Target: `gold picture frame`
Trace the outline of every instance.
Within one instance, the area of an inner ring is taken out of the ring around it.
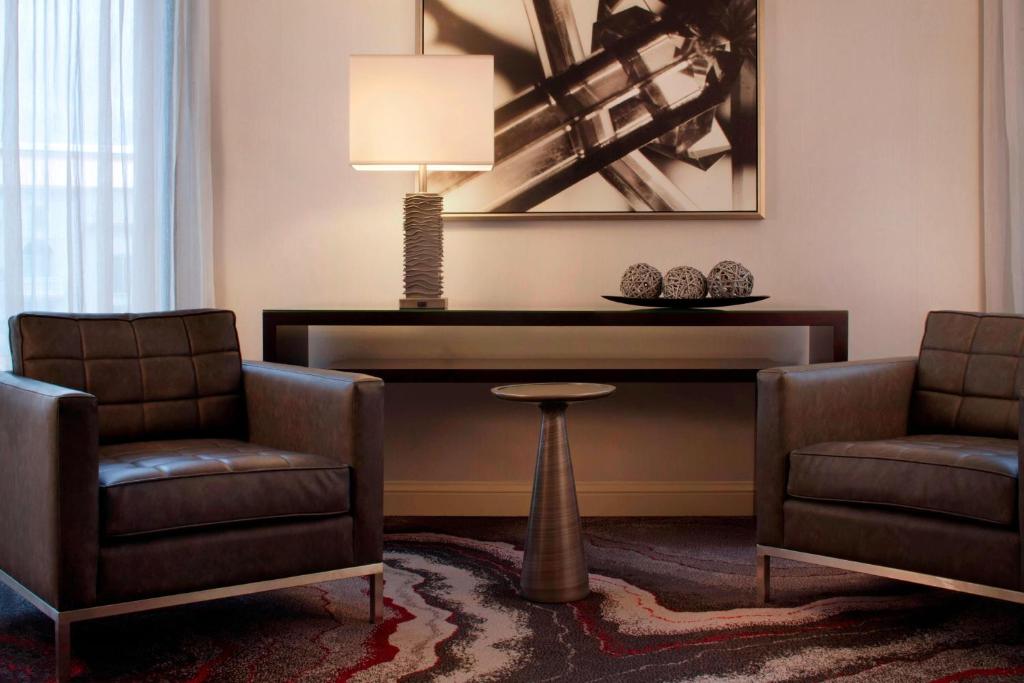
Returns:
[[[765,196],[766,176],[765,172],[764,95],[765,84],[762,31],[764,15],[763,0],[750,0],[755,12],[755,47],[756,61],[754,65],[755,119],[756,140],[754,144],[756,158],[751,166],[755,175],[755,187],[753,193],[755,206],[751,209],[705,210],[654,210],[596,211],[584,210],[562,211],[502,210],[480,211],[458,211],[444,212],[445,219],[452,220],[558,220],[572,219],[605,220],[638,219],[651,220],[698,220],[711,219],[724,220],[762,219],[766,216]],[[424,15],[427,3],[442,3],[446,0],[416,0],[416,52],[423,55],[425,50],[424,30],[425,26]],[[519,4],[522,0],[498,0]],[[539,18],[531,17],[534,22]],[[496,65],[499,59],[496,55]]]

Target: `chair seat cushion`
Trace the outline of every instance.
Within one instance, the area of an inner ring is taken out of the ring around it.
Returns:
[[[108,537],[131,536],[205,526],[278,518],[294,518],[340,514],[349,511],[350,472],[348,466],[322,456],[284,451],[234,440],[197,439],[141,442],[105,446],[100,449],[99,478],[102,533]]]
[[[1018,445],[1017,440],[955,435],[916,435],[907,437],[875,441],[822,443],[798,449],[791,453],[787,492],[791,497],[809,499],[899,507],[1005,525],[1015,522],[1017,509]]]

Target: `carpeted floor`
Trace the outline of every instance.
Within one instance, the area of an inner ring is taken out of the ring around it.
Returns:
[[[359,579],[80,624],[75,626],[73,651],[77,680],[130,681],[643,681],[713,680],[762,681],[991,681],[1024,680],[1024,607],[793,563],[775,563],[775,602],[770,608],[754,608],[753,522],[739,519],[599,519],[585,522],[592,595],[566,606],[536,605],[518,599],[516,589],[525,519],[389,519],[386,546],[386,620],[376,627],[365,622],[367,583]],[[0,595],[0,681],[45,681],[52,676],[51,623],[6,589]]]

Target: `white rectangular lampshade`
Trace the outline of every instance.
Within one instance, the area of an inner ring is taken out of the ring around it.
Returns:
[[[359,170],[416,170],[422,165],[431,170],[491,170],[494,154],[493,56],[437,56],[359,55],[350,57],[349,124],[350,163]]]

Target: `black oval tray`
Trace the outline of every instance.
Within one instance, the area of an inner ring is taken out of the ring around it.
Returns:
[[[664,308],[686,309],[701,308],[712,308],[730,306],[760,301],[770,297],[766,295],[720,298],[684,299],[654,298],[639,298],[610,295],[602,295],[604,299],[618,303],[637,306]]]

